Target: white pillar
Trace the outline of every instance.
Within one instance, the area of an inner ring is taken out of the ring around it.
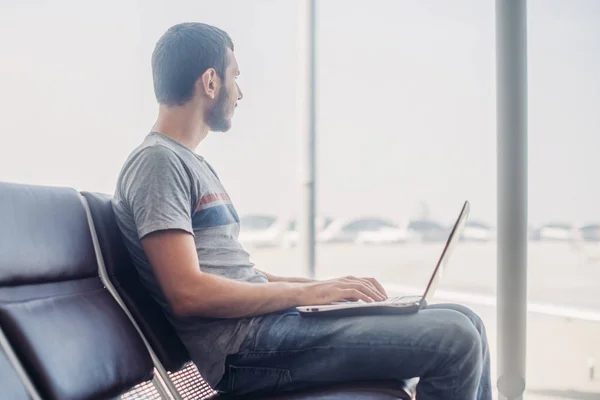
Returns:
[[[299,121],[298,128],[301,147],[301,165],[300,178],[302,187],[301,212],[298,223],[299,235],[299,245],[302,256],[302,263],[311,279],[315,277],[315,261],[316,257],[315,240],[315,217],[316,213],[315,194],[315,137],[316,127],[315,104],[316,96],[315,89],[316,85],[315,78],[315,14],[316,0],[298,0],[299,8],[299,66],[298,93]]]
[[[527,117],[527,69],[526,0],[496,0],[497,111],[497,164],[498,248],[497,252],[498,334],[498,388],[501,400],[522,400],[525,385],[526,353],[527,277],[527,222],[528,216]]]

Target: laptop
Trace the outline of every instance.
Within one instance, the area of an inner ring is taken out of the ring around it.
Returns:
[[[415,313],[426,307],[428,303],[433,297],[436,289],[443,274],[447,262],[456,244],[459,240],[463,231],[470,209],[469,201],[465,201],[461,211],[451,231],[436,265],[429,280],[427,287],[422,295],[412,296],[401,296],[381,301],[369,303],[361,301],[349,301],[323,305],[301,306],[296,307],[297,311],[303,316],[309,317],[314,316],[324,317],[329,316],[351,316],[370,315],[393,314],[408,314]]]

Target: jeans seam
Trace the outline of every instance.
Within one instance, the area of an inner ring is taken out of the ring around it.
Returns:
[[[227,392],[232,392],[235,390],[236,376],[237,374],[233,372],[237,369],[239,373],[242,369],[253,370],[266,370],[271,372],[277,374],[277,386],[281,385],[281,381],[282,377],[291,385],[295,384],[294,383],[290,370],[285,368],[265,367],[241,366],[237,366],[232,364],[227,367],[230,378],[227,383]]]
[[[350,346],[314,346],[302,348],[281,350],[257,350],[255,345],[252,351],[238,352],[237,354],[242,356],[256,354],[279,354],[292,353],[313,350],[331,350],[366,349],[370,348],[375,345],[380,347],[407,350],[414,350],[414,347],[406,346],[400,346],[392,344],[362,344]],[[418,350],[433,353],[439,353],[448,356],[452,353],[444,350],[435,349],[421,348]]]
[[[371,347],[364,345],[362,346],[315,346],[299,349],[277,350],[261,350],[263,351],[254,350],[246,352],[241,352],[237,354],[244,357],[252,358],[252,356],[268,355],[272,355],[276,354],[283,355],[313,350],[334,350],[357,349],[355,348],[363,349]],[[451,384],[449,388],[451,391],[455,391],[458,385],[458,378],[454,372],[454,369],[450,368],[449,371],[454,375],[451,380]],[[448,356],[452,353],[442,350],[420,349],[421,351],[441,354]],[[385,345],[380,347],[408,350],[414,349],[411,347]],[[290,373],[290,377],[293,383],[293,378],[291,378],[291,371]]]

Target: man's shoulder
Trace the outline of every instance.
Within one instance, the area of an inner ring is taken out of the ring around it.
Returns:
[[[163,140],[159,137],[149,136],[144,141],[129,154],[121,170],[118,180],[118,184],[124,181],[129,181],[145,171],[147,172],[153,169],[160,170],[165,169],[174,169],[183,172],[189,168],[194,168],[189,164],[193,161],[178,149],[168,142]]]
[[[131,167],[131,165],[141,161],[151,161],[155,160],[156,162],[167,161],[180,161],[182,157],[178,149],[173,147],[171,144],[160,137],[153,135],[148,135],[143,142],[139,145],[130,153],[124,166],[124,169]]]
[[[131,151],[123,165],[118,176],[115,191],[114,202],[119,202],[127,197],[127,193],[135,192],[139,187],[154,179],[160,178],[167,179],[177,176],[188,178],[189,160],[185,160],[169,143],[154,135],[149,134],[144,141]]]

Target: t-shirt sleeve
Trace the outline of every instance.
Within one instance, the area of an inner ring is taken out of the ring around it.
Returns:
[[[192,202],[191,195],[191,180],[182,162],[176,154],[166,147],[160,146],[151,146],[141,151],[131,163],[123,180],[123,186],[124,195],[132,214],[138,235],[140,239],[153,232],[174,229],[182,230],[193,234],[191,215]]]

